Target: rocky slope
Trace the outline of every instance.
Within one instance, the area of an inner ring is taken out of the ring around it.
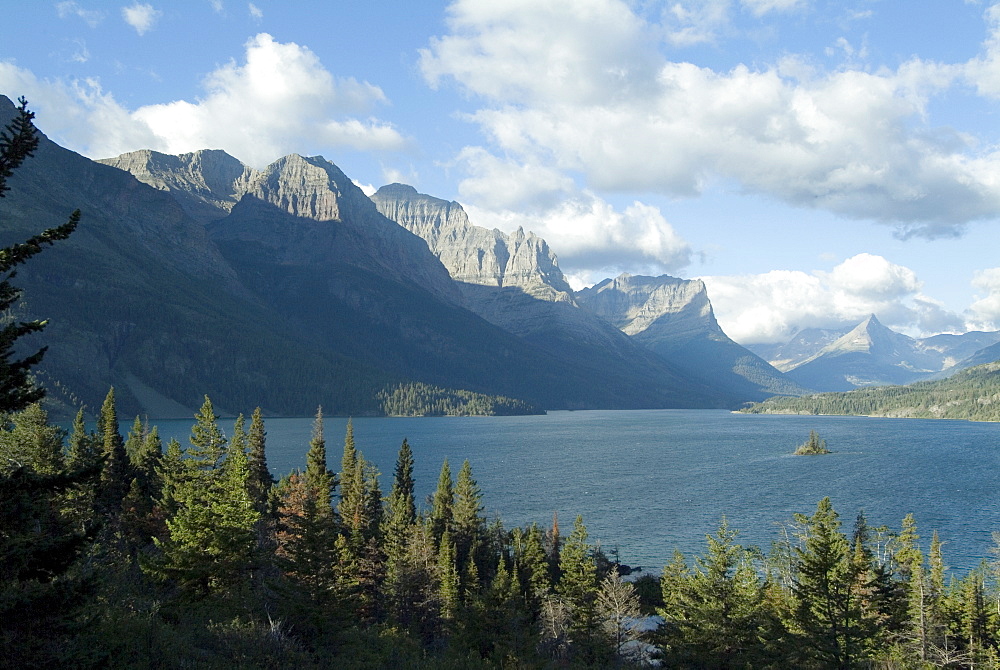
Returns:
[[[749,399],[758,400],[773,394],[804,394],[805,389],[788,380],[764,360],[731,340],[718,325],[704,284],[698,280],[685,280],[667,276],[655,277],[633,276],[624,274],[614,279],[608,279],[577,294],[580,304],[597,314],[670,363],[707,384],[729,388]]]
[[[470,309],[488,321],[544,350],[552,359],[583,366],[599,375],[603,384],[616,386],[625,392],[636,385],[652,388],[685,386],[691,393],[712,396],[709,406],[734,406],[741,400],[728,389],[709,386],[672,366],[626,336],[618,329],[577,305],[572,290],[559,268],[557,259],[543,239],[519,229],[511,235],[473,225],[460,204],[418,193],[412,186],[393,184],[379,189],[371,198],[383,214],[424,239],[431,251],[440,259],[460,288]]]
[[[422,239],[380,214],[375,205],[335,165],[319,157],[288,156],[259,171],[239,167],[223,154],[202,151],[175,158],[140,152],[104,162],[133,170],[150,191],[172,196],[179,205],[198,216],[242,291],[257,301],[286,331],[299,335],[325,354],[340,356],[376,373],[327,376],[327,383],[338,388],[364,386],[367,379],[404,380],[520,398],[546,408],[592,408],[730,406],[731,396],[688,379],[605,324],[602,337],[615,344],[592,356],[601,346],[585,336],[563,347],[547,334],[568,329],[562,323],[579,312],[556,283],[562,273],[538,285],[522,271],[528,255],[544,258],[551,254],[538,238],[511,239],[507,258],[495,257],[496,287],[502,294],[478,301],[495,303],[497,314],[509,312],[500,303],[523,300],[572,308],[572,316],[531,315],[529,311],[515,310],[524,328],[502,328],[466,309],[477,290],[491,287],[455,281]],[[530,297],[523,288],[532,286],[558,300],[554,303]]]

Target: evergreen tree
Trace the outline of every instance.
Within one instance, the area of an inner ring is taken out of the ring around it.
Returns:
[[[42,399],[45,390],[34,385],[30,377],[30,370],[42,360],[48,347],[43,347],[34,353],[19,359],[14,358],[17,341],[23,336],[43,330],[46,324],[42,319],[26,322],[9,322],[0,329],[0,414],[17,412]],[[65,224],[55,228],[47,229],[23,242],[0,249],[0,312],[6,312],[19,300],[22,292],[10,282],[16,275],[16,267],[43,250],[43,245],[50,245],[67,238],[76,228],[80,220],[80,212],[76,209]],[[34,113],[28,110],[26,99],[20,98],[16,117],[0,134],[0,198],[8,192],[7,180],[25,159],[33,155],[40,141],[33,123]]]
[[[447,457],[443,462],[439,477],[438,484],[431,501],[430,521],[432,538],[439,544],[445,531],[450,529],[453,521],[454,485]]]
[[[120,511],[122,502],[130,487],[133,473],[119,428],[114,388],[111,387],[102,406],[97,422],[97,438],[101,445],[103,462],[97,499],[98,510],[113,517]]]
[[[441,606],[440,615],[445,622],[452,622],[457,615],[460,602],[460,586],[458,569],[456,563],[455,545],[452,541],[450,531],[445,530],[442,536],[438,552],[439,596]]]
[[[664,605],[661,612],[666,622],[664,640],[668,663],[680,665],[702,664],[706,667],[721,668],[766,667],[778,661],[777,646],[783,634],[777,616],[768,606],[764,585],[761,581],[752,553],[735,542],[736,534],[723,518],[715,536],[707,536],[708,550],[706,555],[697,559],[693,570],[689,570],[680,554],[664,570],[662,580]]]
[[[86,432],[84,411],[81,407],[75,416],[67,445],[66,462],[68,468],[72,469],[91,466],[98,462],[100,452],[96,443],[96,435]]]
[[[253,413],[247,438],[248,442],[248,464],[250,472],[250,493],[256,507],[262,515],[266,515],[273,507],[270,500],[271,492],[275,481],[269,470],[266,455],[266,432],[260,406]]]
[[[387,501],[387,514],[383,527],[383,543],[386,565],[386,575],[385,590],[390,612],[397,621],[402,618],[402,611],[410,599],[408,592],[408,579],[407,542],[416,523],[415,484],[413,476],[414,460],[408,441],[404,438],[398,454],[394,472],[394,479]]]
[[[854,593],[855,574],[850,545],[840,530],[840,520],[827,497],[820,501],[814,514],[807,522],[808,533],[803,547],[797,548],[798,570],[794,591],[797,602],[795,616],[806,654],[824,667],[848,669],[860,661],[863,640],[859,628],[861,617],[860,604]]]
[[[458,474],[454,490],[454,500],[452,510],[452,525],[456,548],[456,560],[460,570],[464,573],[478,572],[480,563],[487,568],[485,552],[488,548],[486,541],[486,521],[483,515],[482,494],[472,474],[470,463],[466,458]],[[463,580],[465,587],[469,587],[468,580]]]
[[[517,576],[522,586],[522,591],[530,612],[537,613],[543,596],[549,593],[552,588],[548,558],[545,552],[543,531],[536,524],[532,524],[524,533],[515,528],[514,551],[514,563]]]
[[[581,515],[575,519],[573,530],[562,546],[559,565],[561,576],[555,591],[564,598],[570,609],[571,617],[570,634],[575,645],[588,647],[596,630],[597,569],[590,548],[587,542],[588,534]]]
[[[224,457],[226,448],[226,439],[218,425],[218,417],[215,413],[210,398],[206,395],[203,404],[195,415],[195,423],[192,428],[190,440],[191,445],[187,451],[192,466],[205,473],[211,474],[217,473]]]
[[[38,474],[51,475],[64,471],[65,465],[62,451],[65,431],[54,425],[49,424],[47,412],[43,409],[40,403],[33,403],[23,410],[13,415],[8,429],[0,431],[0,470],[10,470],[20,467],[29,468]]]

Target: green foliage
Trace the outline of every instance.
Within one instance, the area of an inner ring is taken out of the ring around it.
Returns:
[[[903,386],[889,386],[862,388],[846,392],[813,394],[800,397],[775,397],[741,410],[750,413],[774,414],[854,415],[902,418],[938,418],[980,421],[1000,421],[1000,361],[961,370],[947,379],[921,382]]]
[[[494,396],[463,390],[452,390],[421,383],[413,382],[405,384],[399,384],[381,392],[377,396],[383,412],[388,416],[500,416],[544,414],[543,410],[524,401],[503,396]]]
[[[826,440],[820,439],[816,431],[812,430],[807,441],[797,447],[794,453],[796,455],[819,455],[831,453],[827,447]]]
[[[47,321],[39,320],[24,322],[5,319],[0,331],[0,414],[18,411],[30,404],[41,400],[45,393],[43,389],[34,385],[29,377],[30,369],[40,363],[46,351],[45,347],[21,359],[15,359],[15,346],[22,337],[44,330]],[[42,251],[44,246],[67,238],[77,228],[81,213],[77,209],[66,223],[33,236],[24,242],[0,249],[0,312],[6,312],[20,300],[21,291],[10,282],[16,275],[16,267]],[[27,101],[21,97],[17,116],[0,134],[0,199],[10,189],[6,181],[27,157],[32,156],[39,143],[37,132],[33,124],[34,113],[27,110]]]

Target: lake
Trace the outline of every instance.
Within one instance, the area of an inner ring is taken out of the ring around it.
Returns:
[[[1000,424],[884,418],[746,415],[714,410],[554,411],[543,417],[354,418],[355,445],[381,469],[383,492],[390,490],[397,451],[404,436],[414,452],[418,500],[424,500],[435,488],[443,459],[447,457],[455,475],[464,460],[469,458],[490,518],[499,516],[508,528],[534,521],[545,527],[558,512],[561,532],[567,536],[577,515],[582,514],[592,542],[607,550],[618,550],[621,562],[658,571],[678,548],[690,557],[705,550],[705,535],[716,530],[723,514],[739,533],[738,542],[767,549],[795,512],[811,514],[822,497],[829,495],[849,535],[858,511],[863,509],[871,526],[886,525],[896,531],[906,513],[914,513],[925,552],[934,529],[941,535],[947,564],[961,572],[992,556],[992,531],[1000,529]],[[304,465],[313,419],[266,419],[269,466],[277,476]],[[324,425],[331,470],[338,471],[347,419],[325,418]],[[808,438],[810,430],[816,430],[834,453],[822,456],[791,456],[796,446]],[[193,420],[156,422],[165,441],[176,436],[185,447]],[[219,422],[228,434],[232,427],[231,419]]]

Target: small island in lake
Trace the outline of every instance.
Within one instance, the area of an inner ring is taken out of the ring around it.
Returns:
[[[827,446],[826,440],[820,439],[816,431],[812,430],[807,441],[796,448],[794,455],[814,455],[827,454],[831,453]]]

